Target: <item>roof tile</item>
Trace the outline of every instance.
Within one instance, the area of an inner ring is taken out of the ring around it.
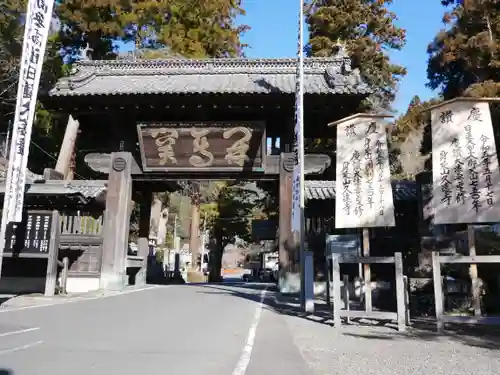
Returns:
[[[82,61],[75,64],[72,74],[59,80],[50,92],[50,96],[117,95],[150,94],[234,93],[246,93],[259,94],[278,93],[291,94],[295,93],[296,67],[296,59],[218,59],[196,60],[168,59],[170,60]],[[304,82],[306,94],[369,94],[371,90],[362,79],[358,70],[351,68],[350,59],[344,56],[325,58],[306,58],[304,65]]]
[[[335,199],[335,181],[323,181],[307,180],[305,183],[305,200],[331,200]],[[409,181],[392,181],[393,195],[396,200],[405,201],[417,199],[417,187],[416,183]]]

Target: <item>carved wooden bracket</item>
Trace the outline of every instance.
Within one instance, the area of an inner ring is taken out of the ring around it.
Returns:
[[[305,163],[304,170],[305,174],[322,174],[331,164],[331,157],[325,154],[307,154],[305,157]],[[85,156],[84,160],[86,163],[93,171],[108,174],[111,167],[111,154],[99,153],[90,153]],[[267,155],[264,175],[279,175],[280,165],[280,155]],[[286,170],[293,169],[293,153],[286,153],[284,157],[286,165],[284,165]],[[148,174],[143,172],[135,160],[133,160],[132,171],[132,175],[137,175]],[[204,172],[201,168],[199,172]]]
[[[93,171],[102,173],[109,174],[111,167],[111,154],[107,153],[88,153],[84,158],[85,163],[90,167]],[[132,175],[142,174],[142,171],[135,159],[132,159],[132,163],[131,170]]]

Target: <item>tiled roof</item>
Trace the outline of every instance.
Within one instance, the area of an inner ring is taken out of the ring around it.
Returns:
[[[4,157],[0,156],[0,182],[4,181],[6,178],[7,173],[8,169],[8,160]],[[28,169],[26,171],[26,182],[29,183],[40,180],[43,180],[43,176],[35,174]]]
[[[235,59],[215,59],[195,60],[183,59],[147,60],[81,61],[75,64],[71,75],[60,79],[50,92],[50,96],[120,95],[147,94],[221,94],[225,93],[242,94],[269,94],[276,93],[291,94],[295,93],[296,69],[297,59]],[[351,68],[350,58],[343,54],[327,58],[306,58],[304,64],[304,77],[305,94],[353,94],[368,95],[373,91],[364,83],[358,70]]]
[[[84,199],[90,200],[103,197],[106,192],[106,185],[107,181],[103,180],[82,181],[78,180],[69,182],[65,181],[51,180],[51,181],[32,183],[26,184],[26,190],[25,194],[30,195],[62,195],[80,197]],[[0,184],[0,194],[5,194],[5,184],[4,182]]]
[[[319,181],[309,180],[305,182],[305,199],[310,200],[324,200],[335,199],[335,181]],[[393,195],[395,200],[417,200],[417,187],[416,183],[408,181],[392,181]]]

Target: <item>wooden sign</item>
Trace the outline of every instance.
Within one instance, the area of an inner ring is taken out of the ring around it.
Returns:
[[[489,106],[488,102],[472,99],[452,100],[444,103],[431,109],[432,139],[433,193],[432,207],[434,212],[434,224],[441,224],[500,222],[500,178],[498,160]]]
[[[206,123],[151,123],[138,125],[138,134],[144,171],[179,172],[199,171],[214,172],[237,172],[246,170],[256,172],[264,172],[265,164],[264,160],[266,147],[265,128],[264,123],[255,122],[221,123],[208,122]]]
[[[277,236],[278,224],[275,220],[270,219],[268,220],[252,220],[252,238],[254,241],[271,240],[275,240]]]
[[[395,226],[394,208],[387,143],[386,127],[382,120],[386,116],[380,115],[358,114],[338,121],[332,124],[337,126],[336,181],[335,228],[359,228]]]
[[[15,223],[7,228],[6,242],[5,246],[4,255],[14,254],[12,253],[35,255],[38,257],[49,256],[50,237],[52,222],[52,211],[29,211],[23,218],[23,222],[19,223]]]

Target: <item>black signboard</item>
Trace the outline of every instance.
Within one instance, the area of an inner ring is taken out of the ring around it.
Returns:
[[[275,240],[277,236],[277,230],[278,226],[276,221],[271,219],[272,220],[252,220],[252,238],[254,241],[269,240]]]
[[[48,256],[49,250],[52,221],[52,213],[49,211],[33,211],[26,213],[23,217],[23,222],[19,223],[12,223],[8,227],[6,233],[6,241],[4,255],[15,254],[22,254],[40,256]]]

